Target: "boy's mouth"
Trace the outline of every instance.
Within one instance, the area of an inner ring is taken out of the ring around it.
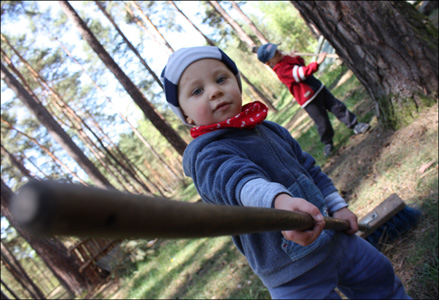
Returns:
[[[217,105],[216,106],[214,110],[215,111],[221,110],[227,108],[229,105],[229,103],[225,102],[221,103],[220,103]]]

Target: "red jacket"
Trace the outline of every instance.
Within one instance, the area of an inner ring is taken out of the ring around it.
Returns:
[[[292,57],[288,55],[285,55],[280,62],[276,64],[273,68],[280,80],[285,84],[300,106],[304,107],[310,103],[316,96],[324,86],[319,80],[315,78],[312,74],[318,71],[319,66],[315,61],[306,66],[302,57],[298,56]]]

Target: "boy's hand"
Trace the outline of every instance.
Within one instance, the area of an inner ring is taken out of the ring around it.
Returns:
[[[332,216],[335,218],[343,219],[348,221],[350,225],[350,229],[346,231],[347,234],[352,235],[356,232],[358,231],[358,227],[357,216],[353,213],[346,207],[344,208],[343,208],[334,212]]]
[[[324,227],[325,223],[324,218],[317,207],[312,204],[301,198],[294,198],[286,194],[279,194],[274,200],[274,207],[277,209],[281,209],[285,210],[303,212],[307,213],[312,216],[316,223],[312,230],[300,231],[296,230],[290,231],[283,231],[282,233],[287,240],[290,240],[300,245],[305,246],[310,244],[315,241],[322,231]]]
[[[320,53],[316,62],[320,65],[325,59],[327,54],[326,52],[321,52],[323,53]]]
[[[294,57],[296,52],[295,51],[293,48],[290,53],[290,56]]]

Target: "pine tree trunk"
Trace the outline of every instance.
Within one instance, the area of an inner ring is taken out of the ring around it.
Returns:
[[[230,1],[230,2],[235,10],[239,13],[244,20],[252,30],[256,36],[259,40],[261,44],[265,44],[269,42],[268,41],[265,37],[262,32],[260,32],[258,28],[256,26],[247,16],[236,3],[235,1]]]
[[[132,44],[123,33],[117,25],[114,20],[109,13],[107,13],[104,6],[98,1],[94,1],[95,3],[111,23],[117,32],[120,34],[124,41],[127,45],[134,53],[138,58],[142,64],[148,71],[153,77],[156,83],[164,90],[164,87],[161,81],[154,71],[153,71],[142,57],[135,47]]]
[[[81,167],[90,177],[93,182],[98,186],[102,187],[111,186],[109,182],[105,177],[84,154],[81,150],[54,119],[50,113],[27,92],[27,91],[7,69],[2,63],[1,65],[1,79],[14,91],[17,96],[28,108],[36,117],[41,124],[43,124],[51,135],[59,144]]]
[[[146,15],[142,10],[138,4],[134,1],[129,1],[129,2],[139,13],[144,21],[152,27],[154,31],[154,33],[158,35],[162,41],[163,45],[164,45],[172,52],[170,53],[174,52],[174,50],[164,37],[157,28]]]
[[[438,29],[410,4],[404,1],[291,1],[306,20],[314,24],[335,49],[339,56],[354,73],[367,90],[376,103],[377,113],[380,123],[387,127],[396,129],[410,122],[422,108],[437,103],[438,83]]]
[[[125,8],[125,9],[131,17],[134,22],[145,31],[145,32],[153,41],[159,45],[163,46],[165,50],[168,55],[172,54],[173,50],[168,48],[167,46],[162,43],[164,42],[159,41],[159,39],[152,33],[148,29],[143,23],[134,13],[130,6],[125,2],[123,3]]]
[[[23,176],[29,179],[33,178],[33,177],[28,169],[20,162],[16,159],[14,155],[9,152],[2,144],[1,146],[1,150],[3,154],[4,152],[9,159],[12,164],[18,169],[19,169]]]
[[[38,238],[39,239],[34,238],[21,228],[19,224],[15,220],[9,209],[12,196],[13,198],[13,193],[2,179],[1,182],[1,207],[2,215],[6,217],[9,222],[16,230],[29,244],[53,273],[58,280],[70,294],[78,296],[87,288],[87,281],[79,272],[79,262],[70,257],[66,248],[60,241],[55,238],[46,239]]]
[[[52,115],[58,119],[58,122],[63,123],[76,131],[79,137],[94,155],[95,157],[101,164],[107,172],[117,179],[116,175],[111,171],[109,167],[102,159],[105,156],[101,154],[93,141],[88,137],[83,129],[83,126],[90,131],[95,137],[96,135],[85,122],[61,97],[38,73],[18,52],[9,42],[3,35],[2,38],[25,65],[26,66],[35,82],[40,85],[42,89],[47,91],[55,97],[49,98],[49,102],[53,104],[57,108],[59,113],[65,116],[65,119],[57,117],[57,115],[51,110]],[[25,88],[31,92],[31,88],[18,70],[13,65],[10,59],[3,51],[2,53],[8,63],[9,67],[20,77]],[[69,120],[72,125],[70,126],[64,121]],[[38,99],[36,95],[32,94],[33,98],[36,100]],[[123,186],[123,185],[119,180],[118,182]],[[49,105],[46,106],[50,109]]]
[[[38,73],[18,52],[9,42],[3,35],[2,38],[9,46],[30,71],[31,75],[37,83],[54,96],[53,99],[49,98],[51,102],[58,109],[59,113],[64,115],[66,119],[71,121],[72,126],[69,126],[76,131],[79,137],[103,167],[126,191],[131,192],[125,185],[125,183],[131,186],[135,193],[139,192],[118,168],[120,166],[136,181],[142,186],[145,192],[150,193],[149,188],[136,178],[135,173],[131,173],[124,168],[124,165],[117,160],[113,155],[105,146],[97,135],[78,114],[75,110],[71,108],[69,104],[64,101],[57,91],[52,88]],[[108,155],[108,157],[100,151],[98,146],[89,138],[83,128],[86,128],[95,138]],[[7,60],[10,66],[13,67],[12,63],[5,52],[4,56]],[[23,77],[20,77],[28,90],[32,90],[25,81]],[[115,164],[113,164],[110,158],[112,158]],[[121,176],[123,180],[119,180]],[[60,122],[62,120],[58,118]]]
[[[5,287],[8,291],[14,298],[15,299],[19,299],[19,298],[14,291],[10,288],[9,287],[3,280],[0,280],[1,281],[1,285]],[[9,299],[3,292],[2,290],[1,293],[1,299]]]
[[[176,150],[182,156],[187,144],[162,117],[149,102],[141,92],[111,57],[99,42],[80,17],[67,1],[59,1],[60,6],[64,12],[73,22],[82,36],[119,81],[145,115],[157,129],[169,142]]]
[[[120,116],[122,120],[126,122],[133,131],[138,138],[164,166],[164,167],[176,177],[176,179],[180,178],[160,156],[153,148],[143,137],[140,133],[129,121],[121,112],[117,110],[118,115]],[[81,64],[77,61],[63,44],[57,39],[57,40],[62,48],[69,57],[81,68],[83,72],[90,80],[96,88],[97,89],[104,95],[106,100],[110,103],[114,105],[112,101],[99,86],[87,72]]]
[[[200,33],[210,46],[216,46],[214,42],[211,40],[205,35],[202,32],[185,14],[180,10],[174,2],[175,1],[167,1],[187,20],[190,23],[196,31]]]
[[[5,266],[14,277],[30,295],[33,299],[43,299],[45,298],[43,293],[37,285],[33,281],[12,253],[2,241],[1,244],[1,260]]]
[[[208,1],[212,6],[223,18],[235,31],[241,40],[246,43],[251,51],[256,45],[249,35],[248,36],[238,23],[223,9],[217,1]]]
[[[277,112],[277,110],[269,99],[258,89],[252,84],[244,74],[240,73],[242,78],[257,95],[259,99],[257,100],[261,100],[266,103],[269,108],[275,112]]]

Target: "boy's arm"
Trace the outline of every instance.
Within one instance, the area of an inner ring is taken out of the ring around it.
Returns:
[[[350,229],[345,232],[350,235],[351,235],[358,231],[358,220],[357,216],[346,207],[345,207],[333,213],[333,217],[336,218],[342,219],[348,221],[350,225]]]
[[[357,218],[347,207],[348,205],[338,192],[332,181],[321,169],[316,163],[315,159],[309,154],[303,151],[298,143],[285,128],[274,123],[268,122],[268,125],[287,141],[296,155],[299,162],[307,171],[311,176],[314,182],[321,191],[325,199],[330,215],[346,220],[351,224],[351,229],[346,232],[349,234],[358,231]]]
[[[320,65],[325,59],[327,54],[323,51],[319,56],[316,62],[313,62],[305,66],[303,59],[300,57],[296,57],[297,63],[285,64],[278,68],[276,71],[280,76],[282,81],[288,80],[297,83],[304,81],[318,71]]]
[[[307,213],[312,216],[315,221],[315,225],[312,230],[300,231],[296,230],[288,231],[283,231],[282,233],[287,240],[290,240],[302,246],[306,246],[314,242],[321,233],[325,225],[324,218],[317,207],[305,200],[300,198],[294,198],[289,195],[285,194],[279,194],[274,200],[274,207],[277,209],[281,209],[291,211],[303,212]]]

